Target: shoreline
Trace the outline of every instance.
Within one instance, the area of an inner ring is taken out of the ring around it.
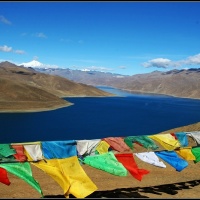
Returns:
[[[74,103],[68,102],[67,101],[66,105],[56,106],[56,105],[50,108],[44,108],[26,109],[22,109],[4,110],[0,110],[0,113],[25,113],[30,112],[30,113],[34,112],[38,112],[51,111],[66,107],[68,107],[74,105]],[[125,89],[121,89],[112,87],[115,89],[118,89],[124,91],[130,92],[131,94],[135,94],[152,95],[158,95],[171,97],[187,99],[194,100],[200,100],[200,98],[181,97],[179,96],[163,94],[158,93],[146,92],[136,91]],[[113,94],[113,96],[88,96],[84,95],[80,96],[67,96],[59,97],[64,100],[66,100],[63,98],[79,98],[92,97],[96,98],[113,97],[123,97],[125,96],[116,95],[118,94]],[[16,102],[11,102],[14,103]]]
[[[144,92],[132,90],[126,89],[119,89],[122,90],[129,92],[133,94],[142,94],[146,95],[144,94],[149,95],[159,95],[171,97],[180,98],[184,98],[194,100],[200,100],[200,98],[195,98],[179,96],[166,94],[160,93],[148,92]],[[114,88],[117,89],[119,88]]]
[[[0,113],[21,113],[34,112],[38,112],[49,111],[56,110],[61,108],[68,107],[73,105],[75,104],[68,101],[67,101],[63,98],[79,98],[92,97],[96,98],[95,97],[99,98],[110,97],[118,96],[117,95],[109,96],[86,96],[82,95],[84,96],[69,96],[61,97],[61,99],[62,99],[67,102],[66,103],[65,105],[55,106],[57,105],[47,108],[43,108],[27,109],[20,109],[4,110],[0,110]],[[12,102],[13,104],[16,102]]]
[[[67,105],[56,106],[49,108],[42,108],[34,109],[30,109],[22,110],[24,109],[20,110],[0,110],[0,113],[25,113],[30,112],[30,113],[34,112],[38,112],[51,111],[66,107],[68,107],[74,105],[74,103],[70,103],[72,102],[65,104]]]
[[[98,85],[94,87],[107,87],[111,89],[115,89],[120,90],[131,93],[132,94],[136,94],[151,95],[158,95],[172,97],[180,98],[184,98],[194,100],[200,100],[200,96],[199,98],[192,97],[194,98],[188,97],[178,96],[174,95],[159,93],[149,92],[145,92],[137,90],[133,90],[121,88],[114,87],[105,85]]]

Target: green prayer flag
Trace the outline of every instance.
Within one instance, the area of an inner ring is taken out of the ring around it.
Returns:
[[[141,136],[129,136],[124,139],[125,143],[130,147],[131,147],[133,142],[137,142],[141,144],[144,148],[149,149],[155,150],[159,148],[156,144],[152,139],[145,135]],[[133,147],[132,148],[133,150]]]
[[[0,155],[4,157],[7,157],[11,155],[16,154],[16,153],[15,149],[11,148],[10,144],[0,144]]]
[[[123,165],[123,164],[118,161],[114,155],[114,154],[111,150],[110,152],[97,155],[90,156],[86,156],[83,161],[84,163],[89,165],[95,168],[105,171],[114,175],[121,176],[127,176],[127,170]]]
[[[134,149],[133,146],[132,139],[131,141],[129,137],[125,137],[127,138],[124,138],[124,142],[133,150]]]
[[[196,148],[192,148],[191,150],[192,154],[196,157],[195,158],[194,162],[196,163],[200,161],[200,147],[194,147]]]
[[[7,157],[1,156],[1,153],[0,156],[0,163],[14,162],[19,162],[17,161],[16,161],[15,157],[12,155]]]
[[[9,172],[17,176],[25,181],[29,184],[41,194],[43,198],[43,194],[40,186],[38,182],[33,178],[32,173],[31,167],[29,162],[18,162],[16,163],[2,163],[1,162],[0,167],[5,169]]]

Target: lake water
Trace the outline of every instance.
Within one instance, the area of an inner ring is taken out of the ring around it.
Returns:
[[[121,96],[115,97],[103,97],[65,98],[67,100],[75,104],[72,106],[51,111],[28,113],[0,113],[0,143],[7,143],[45,141],[68,140],[74,139],[76,140],[87,139],[100,139],[106,137],[133,136],[134,135],[151,135],[174,128],[195,123],[200,121],[200,100],[196,100],[159,95],[133,94],[112,88],[106,87],[98,87],[106,91],[114,93]]]

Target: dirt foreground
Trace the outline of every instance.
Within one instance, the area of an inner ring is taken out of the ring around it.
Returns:
[[[180,172],[176,171],[172,166],[165,162],[166,168],[160,168],[144,162],[134,156],[134,157],[139,169],[146,169],[150,171],[150,173],[146,175],[145,174],[140,182],[129,174],[125,177],[121,177],[113,175],[101,170],[96,169],[87,165],[81,165],[86,173],[95,184],[97,186],[98,190],[85,198],[199,198],[200,190],[200,163],[195,163],[192,161],[188,161],[189,165],[185,169]],[[27,183],[21,179],[9,173],[7,174],[11,182],[9,186],[0,183],[0,198],[41,198],[40,194]],[[33,176],[39,183],[42,189],[45,198],[64,198],[62,188],[51,177],[35,166],[31,165]],[[164,133],[169,133],[181,131],[196,131],[200,130],[200,123],[190,125],[163,132]],[[137,150],[133,153],[142,152],[147,152],[138,145]],[[193,140],[189,138],[189,146],[196,146],[196,144]],[[69,198],[75,198],[71,194]]]

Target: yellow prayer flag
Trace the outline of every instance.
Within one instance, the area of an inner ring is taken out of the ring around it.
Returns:
[[[174,138],[171,134],[155,134],[157,135],[153,135],[147,136],[155,140],[161,144],[166,150],[173,150],[181,146],[180,142]]]
[[[60,185],[64,192],[65,197],[68,198],[70,193],[71,194],[78,198],[84,198],[92,193],[97,190],[96,186],[87,175],[81,166],[76,155],[71,157],[62,159],[50,159],[46,160],[46,163],[44,160],[40,161],[37,163],[31,163],[46,172],[49,175]]]
[[[107,153],[110,146],[106,141],[101,141],[97,147],[96,146],[96,150],[100,153],[99,154]]]
[[[191,147],[185,147],[187,148],[183,148],[175,150],[175,152],[183,158],[183,159],[188,160],[196,160],[196,159],[191,150]]]

